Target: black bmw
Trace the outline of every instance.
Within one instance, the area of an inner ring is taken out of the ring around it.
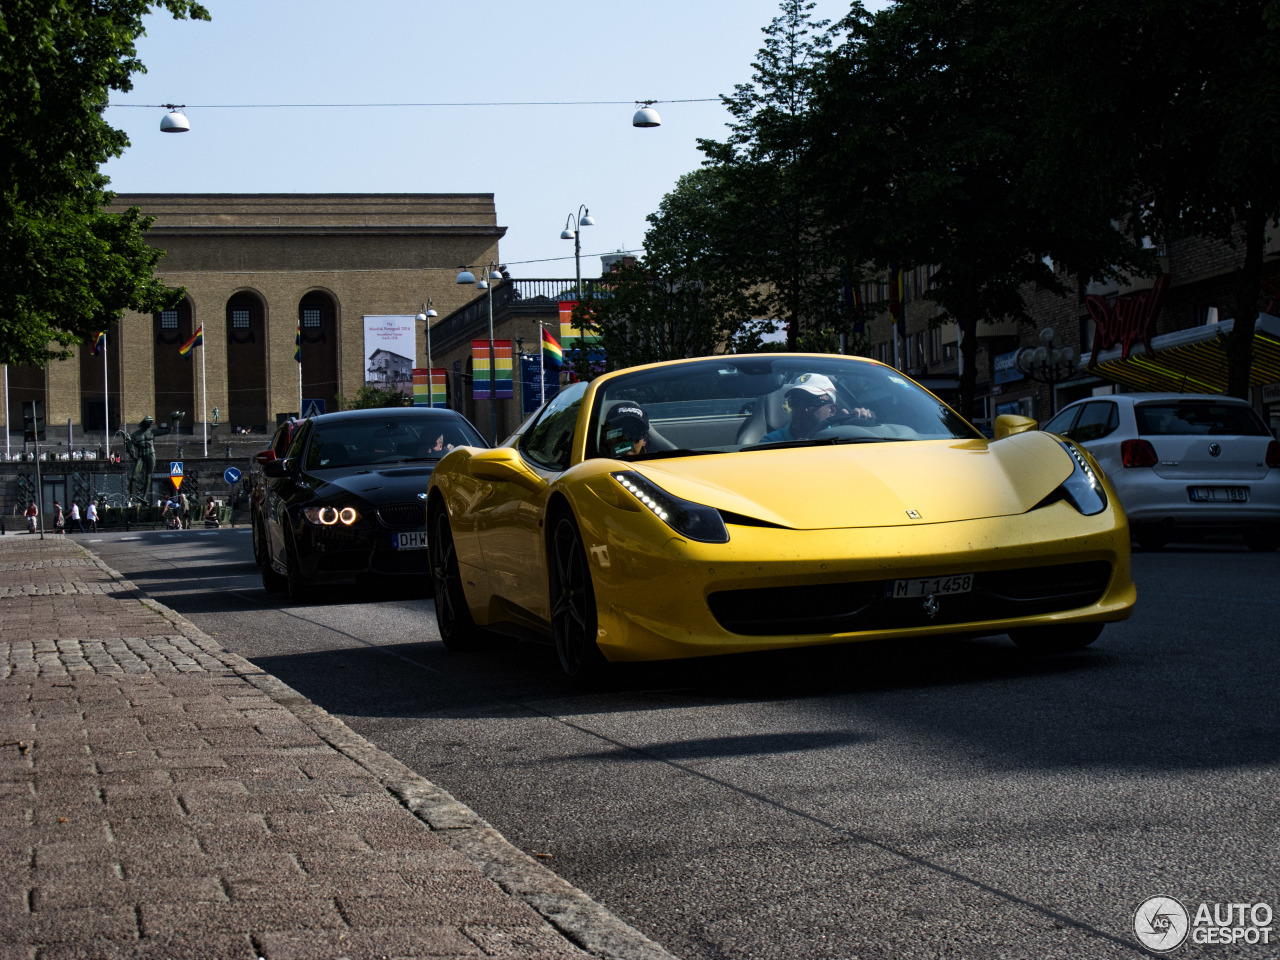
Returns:
[[[264,587],[271,592],[286,591],[295,602],[305,600],[315,584],[356,580],[374,582],[405,574],[425,577],[428,571],[425,500],[428,479],[437,462],[456,446],[487,447],[487,443],[465,418],[453,411],[420,407],[353,410],[310,418],[296,434],[284,456],[263,465],[265,488],[262,509],[255,517],[254,534]]]

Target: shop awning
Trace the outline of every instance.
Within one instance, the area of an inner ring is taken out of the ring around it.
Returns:
[[[1234,319],[1219,323],[1188,329],[1154,337],[1151,342],[1154,353],[1148,356],[1142,344],[1135,344],[1127,358],[1122,358],[1119,346],[1100,353],[1097,364],[1087,372],[1141,391],[1160,391],[1198,393],[1225,393],[1228,380],[1225,336],[1233,329]],[[1250,384],[1256,386],[1280,381],[1280,318],[1264,313],[1256,321]]]

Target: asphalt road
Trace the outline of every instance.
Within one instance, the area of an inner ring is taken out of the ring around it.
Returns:
[[[565,690],[549,649],[524,644],[466,656],[448,654],[438,642],[430,599],[408,592],[363,597],[352,588],[327,589],[323,602],[300,607],[262,591],[246,530],[88,536],[103,559],[238,653],[271,672],[476,810],[510,839],[674,953],[685,958],[1131,957],[1144,955],[1133,929],[1138,906],[1157,894],[1178,898],[1193,915],[1201,904],[1264,903],[1280,914],[1280,656],[1280,554],[1255,554],[1228,543],[1133,555],[1140,596],[1137,613],[1082,653],[1037,659],[1023,655],[1004,638],[908,645],[875,645],[628,668],[610,689],[585,695]],[[1177,957],[1280,957],[1280,921],[1268,945],[1185,943]]]

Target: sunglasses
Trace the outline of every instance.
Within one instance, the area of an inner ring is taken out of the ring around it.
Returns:
[[[821,398],[808,393],[794,394],[790,401],[792,406],[807,410],[820,408],[834,403],[833,400]]]

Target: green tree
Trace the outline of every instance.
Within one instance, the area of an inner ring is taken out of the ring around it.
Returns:
[[[1280,100],[1280,78],[1274,69],[1258,69],[1258,65],[1280,63],[1280,3],[1180,0],[1177,17],[1168,16],[1155,0],[1126,9],[1132,30],[1145,29],[1151,54],[1135,66],[1150,104],[1138,153],[1140,173],[1135,190],[1154,201],[1142,207],[1146,230],[1169,241],[1191,234],[1229,242],[1238,253],[1232,310],[1235,323],[1227,342],[1229,395],[1247,398],[1250,385],[1255,324],[1262,294],[1267,225],[1280,220],[1280,152],[1275,149],[1275,109]]]
[[[958,405],[963,415],[973,416],[977,324],[1009,318],[1029,319],[1021,294],[1030,283],[1062,294],[1065,277],[1102,277],[1152,269],[1155,261],[1117,227],[1131,212],[1121,189],[1101,182],[1106,173],[1075,153],[1076,193],[1060,178],[1068,153],[1048,121],[1064,88],[1053,81],[1061,39],[1054,37],[1059,4],[1024,4],[1015,0],[955,3],[951,0],[903,0],[872,16],[857,8],[843,24],[850,37],[823,62],[811,118],[815,146],[809,157],[815,192],[824,198],[822,217],[850,261],[936,266],[928,296],[942,308],[935,322],[954,318],[961,333],[962,370]]]
[[[840,32],[831,30],[829,21],[812,19],[813,1],[783,0],[780,14],[763,30],[766,39],[753,64],[752,82],[736,85],[734,94],[721,97],[733,117],[726,140],[699,140],[699,147],[721,174],[727,206],[722,215],[735,227],[725,233],[726,252],[735,281],[754,295],[756,315],[786,322],[788,349],[796,349],[805,326],[836,328],[847,327],[851,321],[840,296],[840,275],[846,264],[826,233],[819,229],[820,193],[815,189],[814,166],[806,161],[812,151],[814,131],[810,114],[818,71]]]
[[[338,410],[347,410],[413,406],[413,399],[398,390],[390,388],[381,388],[371,385],[362,386],[351,400],[340,396],[336,397],[336,405]]]
[[[599,336],[609,369],[657,361],[707,355],[733,347],[752,336],[753,300],[733,267],[730,247],[733,224],[728,215],[734,206],[721,168],[705,167],[680,177],[674,190],[663,198],[659,210],[647,217],[650,227],[645,237],[645,257],[634,264],[621,266],[605,278],[606,295],[578,305],[573,322]],[[574,363],[574,372],[585,379],[595,374],[581,357]]]
[[[124,133],[109,126],[102,117],[111,91],[131,90],[131,75],[146,70],[136,57],[135,40],[144,33],[141,18],[153,8],[165,8],[176,18],[209,19],[206,9],[194,0],[4,0],[0,5],[0,274],[0,363],[41,365],[71,356],[70,346],[90,339],[119,319],[126,309],[150,312],[175,303],[182,291],[170,291],[152,275],[160,254],[142,239],[150,221],[134,209],[116,215],[105,210],[112,198],[99,166],[129,146]]]

